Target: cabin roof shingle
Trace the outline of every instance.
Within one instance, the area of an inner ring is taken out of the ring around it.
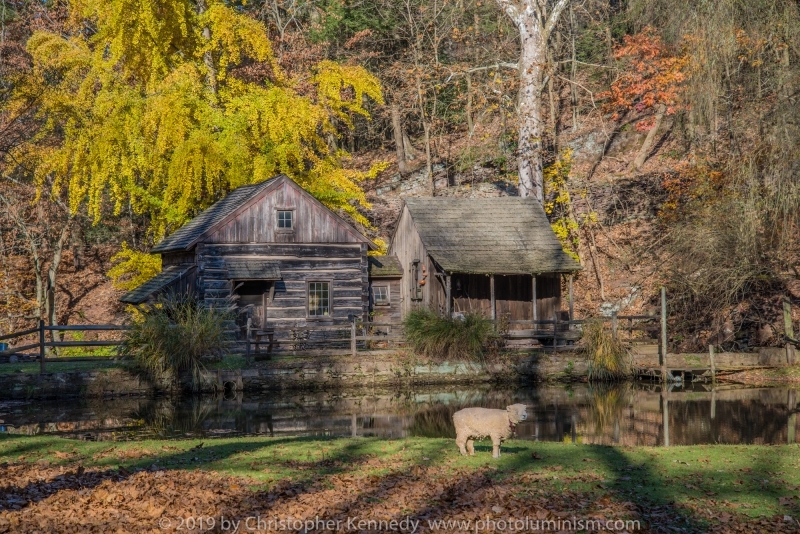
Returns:
[[[535,198],[506,197],[462,199],[440,197],[436,198],[409,198],[404,201],[428,254],[446,271],[453,272],[483,274],[530,274],[550,272],[568,272],[581,270],[579,263],[566,253],[553,231],[540,203]]]
[[[271,185],[276,178],[272,178],[259,183],[236,188],[225,197],[215,203],[207,209],[203,211],[187,223],[165,238],[152,249],[152,253],[160,253],[187,250],[195,240],[199,238],[209,229],[226,218],[242,205]]]
[[[167,267],[160,273],[127,293],[120,298],[120,302],[137,305],[143,303],[152,295],[163,289],[181,277],[188,273],[188,271],[196,267],[193,265],[173,265]]]
[[[377,255],[368,257],[368,274],[370,278],[401,278],[403,275],[403,268],[397,256],[393,255]]]

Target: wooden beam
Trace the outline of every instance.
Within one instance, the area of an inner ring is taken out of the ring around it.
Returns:
[[[712,380],[712,383],[715,382],[715,375],[716,371],[715,366],[715,349],[713,344],[710,344],[709,346],[710,368]]]
[[[495,285],[495,277],[493,273],[490,277],[490,297],[491,319],[496,321],[496,308]]]
[[[568,278],[569,308],[569,319],[570,321],[574,320],[574,311],[573,288],[573,274],[570,274]]]
[[[791,303],[787,297],[783,297],[783,308],[784,324],[785,336],[791,339],[795,339],[793,329],[793,325],[791,311]],[[795,360],[795,352],[794,345],[788,342],[785,345],[787,364],[789,365],[793,365]]]
[[[668,448],[670,443],[669,434],[669,413],[668,404],[669,402],[666,397],[662,395],[662,423],[664,438],[663,446]]]
[[[667,375],[667,315],[666,294],[665,287],[661,286],[661,341],[659,355],[659,363],[661,367],[662,375],[662,381],[666,383]]]
[[[538,321],[537,298],[537,277],[534,275],[532,275],[532,315],[533,321]],[[534,323],[533,329],[536,330],[536,326]]]
[[[446,314],[448,318],[452,317],[452,275],[445,275],[446,310]]]

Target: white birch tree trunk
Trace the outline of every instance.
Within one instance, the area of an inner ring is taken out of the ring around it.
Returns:
[[[519,177],[519,194],[523,197],[533,196],[542,203],[543,195],[542,138],[544,131],[544,123],[542,119],[542,94],[545,83],[544,77],[547,66],[547,46],[550,35],[562,12],[570,0],[555,0],[548,14],[548,0],[495,0],[517,27],[520,33],[521,54],[518,65],[520,80],[520,87],[518,97],[518,146],[517,153]]]

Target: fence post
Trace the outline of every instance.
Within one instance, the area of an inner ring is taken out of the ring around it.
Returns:
[[[46,353],[45,340],[45,321],[40,319],[39,324],[39,338],[40,360],[40,374],[45,374],[45,357]]]
[[[712,383],[715,382],[715,348],[713,344],[709,344],[709,349],[710,365],[711,371]]]
[[[791,309],[791,303],[788,297],[783,297],[783,305],[784,327],[786,337],[795,340],[794,336]],[[793,365],[795,360],[795,348],[793,344],[787,340],[785,346],[787,362],[788,365]]]
[[[661,342],[659,363],[661,367],[662,377],[662,381],[665,382],[667,378],[667,313],[666,294],[665,287],[661,286]]]
[[[616,340],[618,335],[618,317],[616,309],[615,311],[612,311],[611,319],[612,327],[612,336],[614,340]]]
[[[248,317],[246,324],[246,349],[245,354],[246,364],[249,368],[251,360],[251,347],[250,343],[251,331],[252,319]]]
[[[554,312],[553,319],[553,344],[554,354],[557,350],[557,334],[558,318],[558,314]]]
[[[351,327],[351,355],[355,357],[357,353],[356,332],[356,320],[355,315],[352,320]]]

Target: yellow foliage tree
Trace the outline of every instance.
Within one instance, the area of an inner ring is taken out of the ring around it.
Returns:
[[[284,172],[330,208],[346,213],[360,224],[369,225],[356,206],[369,207],[359,183],[382,170],[381,164],[364,173],[342,167],[346,152],[330,150],[324,136],[334,132],[333,118],[352,127],[351,114],[369,117],[365,99],[383,103],[379,81],[361,67],[321,62],[310,75],[312,95],[299,92],[299,81],[291,79],[278,66],[263,24],[239,13],[220,0],[73,0],[70,4],[73,33],[67,36],[40,31],[33,34],[26,45],[33,59],[34,70],[8,106],[22,108],[35,100],[43,124],[38,134],[19,150],[40,184],[52,180],[58,190],[67,190],[72,211],[85,208],[96,222],[109,202],[117,215],[125,206],[150,217],[152,238],[157,241],[238,186],[259,182]],[[232,69],[246,62],[261,62],[270,68],[267,82],[247,82],[231,74]]]
[[[553,163],[545,168],[543,172],[545,195],[544,209],[551,221],[551,227],[561,243],[564,251],[575,259],[579,260],[578,251],[579,247],[578,222],[573,215],[571,197],[567,183],[572,163],[572,149],[565,149]]]

